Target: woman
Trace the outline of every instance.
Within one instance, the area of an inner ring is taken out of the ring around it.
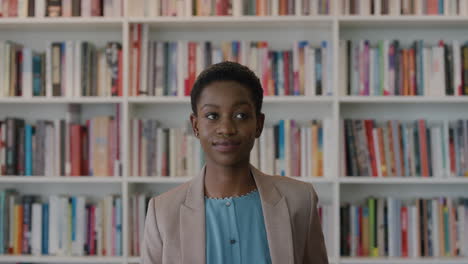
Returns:
[[[259,79],[247,67],[231,62],[223,62],[209,67],[199,75],[192,89],[191,96],[192,113],[190,119],[195,136],[199,139],[205,154],[206,163],[199,175],[190,181],[152,199],[149,204],[145,227],[145,232],[142,250],[142,259],[144,264],[167,264],[171,263],[198,264],[224,264],[235,263],[272,264],[300,263],[323,264],[328,262],[320,221],[316,208],[318,200],[316,193],[312,185],[286,177],[265,175],[249,164],[250,154],[256,138],[261,137],[265,116],[261,111],[263,92]]]

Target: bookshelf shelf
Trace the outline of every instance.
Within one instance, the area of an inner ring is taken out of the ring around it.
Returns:
[[[88,177],[84,176],[80,177],[61,177],[39,176],[0,176],[0,183],[122,183],[123,179],[120,177]]]
[[[402,178],[398,177],[392,178],[384,178],[362,177],[340,177],[338,182],[345,184],[468,184],[468,177],[462,178],[464,177],[454,178],[424,178],[408,177]]]
[[[96,31],[116,29],[121,29],[125,20],[124,18],[89,17],[89,18],[76,17],[66,18],[53,18],[48,17],[44,18],[0,18],[0,30],[12,30],[16,31],[31,30],[47,30],[56,29],[79,30],[89,30]]]
[[[20,103],[21,104],[72,104],[70,103],[79,104],[105,104],[120,103],[124,102],[124,99],[116,97],[89,97],[71,98],[35,97],[30,98],[12,97],[8,97],[4,98],[0,98],[0,104],[16,104]]]
[[[468,258],[345,258],[341,257],[339,263],[347,264],[397,264],[401,263],[402,264],[429,264],[427,263],[436,264],[457,264],[468,263]]]
[[[334,102],[334,97],[328,96],[264,96],[264,103],[270,104],[271,103],[321,103],[330,104]],[[175,104],[173,103],[182,104],[190,104],[190,97],[166,96],[168,97],[153,97],[141,96],[139,97],[129,97],[128,102],[135,104],[151,104],[155,103],[160,104]]]
[[[468,98],[463,96],[444,96],[440,97],[432,96],[343,96],[338,99],[342,103],[366,103],[370,104],[383,103],[468,103]]]
[[[149,18],[145,17],[141,18],[133,17],[128,18],[128,23],[143,23],[148,24],[155,28],[168,30],[175,29],[202,29],[206,27],[213,28],[221,28],[225,29],[232,28],[285,28],[304,27],[304,26],[321,28],[322,27],[331,27],[334,20],[334,16],[265,16],[261,17],[251,16],[241,16],[235,17],[231,16],[195,17],[159,17]]]
[[[0,256],[0,263],[11,262],[19,262],[40,263],[122,263],[126,260],[122,257],[78,257],[44,256],[26,256],[17,255],[13,256]]]

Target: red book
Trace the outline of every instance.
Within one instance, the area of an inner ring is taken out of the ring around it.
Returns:
[[[404,207],[401,207],[401,236],[402,242],[401,246],[402,256],[404,257],[408,257],[408,210],[406,206],[402,206]]]
[[[370,162],[371,162],[372,174],[373,178],[378,176],[377,169],[376,156],[374,143],[373,136],[373,120],[364,120],[365,129],[368,143]]]
[[[428,156],[427,140],[425,119],[424,121],[422,119],[418,121],[419,133],[420,158],[421,162],[421,176],[425,177],[429,177]]]
[[[96,206],[92,205],[90,207],[90,236],[89,249],[90,255],[96,255],[96,241],[95,224],[96,226],[95,220],[96,216],[95,215]]]
[[[358,218],[358,226],[359,224],[358,237],[359,242],[358,245],[358,250],[357,255],[360,256],[364,256],[363,242],[362,240],[363,234],[362,230],[363,226],[362,221],[363,223],[363,211],[362,207],[359,207]]]
[[[102,16],[102,7],[101,3],[103,3],[99,0],[91,0],[91,16]]]
[[[190,93],[195,82],[196,76],[196,63],[197,59],[196,54],[197,43],[193,42],[189,42],[188,47],[188,86],[185,87],[185,96],[190,96]]]
[[[81,158],[81,175],[85,175],[88,176],[89,174],[88,166],[89,162],[89,144],[88,131],[87,127],[82,127],[81,132]]]
[[[9,6],[8,15],[10,17],[18,17],[18,0],[2,0],[5,1],[9,1]],[[3,12],[7,12],[6,10]]]
[[[70,127],[70,132],[71,130],[70,137],[71,167],[71,176],[81,176],[81,169],[82,165],[81,164],[82,157],[81,153],[82,151],[82,147],[81,138],[82,140],[81,131],[81,125],[77,124],[71,124]]]

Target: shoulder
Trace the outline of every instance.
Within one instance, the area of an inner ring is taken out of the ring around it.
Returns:
[[[286,199],[290,205],[297,204],[301,207],[308,207],[315,206],[318,202],[317,194],[312,184],[291,177],[285,176],[271,175],[263,174],[265,178],[273,183],[276,188]]]
[[[169,190],[161,194],[156,196],[151,199],[150,205],[153,205],[155,210],[162,212],[169,212],[177,207],[177,211],[180,205],[184,203],[186,196],[187,191],[190,185],[190,182],[187,182]]]

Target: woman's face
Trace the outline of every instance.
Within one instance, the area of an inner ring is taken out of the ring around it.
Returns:
[[[193,113],[190,117],[193,129],[197,133],[203,149],[205,153],[207,162],[213,162],[221,166],[225,166],[230,167],[243,164],[249,161],[250,152],[254,144],[255,139],[260,136],[263,128],[264,118],[264,114],[256,115],[255,106],[248,89],[236,82],[230,81],[219,81],[212,83],[204,88],[199,98],[197,105],[197,117]]]

